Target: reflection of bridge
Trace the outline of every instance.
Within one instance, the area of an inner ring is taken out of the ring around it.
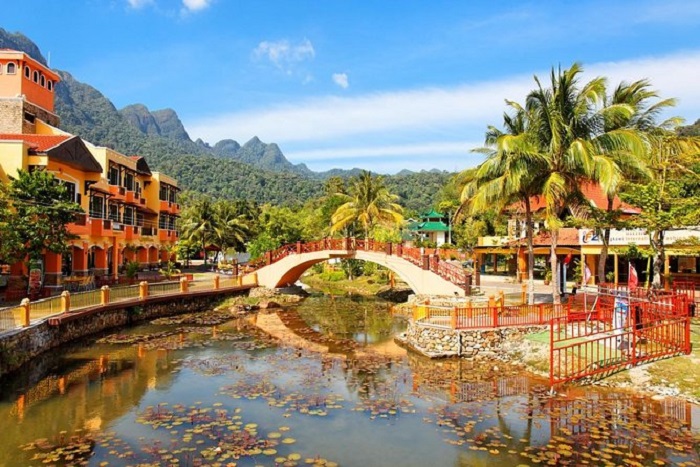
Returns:
[[[306,270],[314,264],[336,258],[365,260],[384,266],[398,275],[416,294],[445,295],[456,295],[464,296],[468,277],[460,265],[441,260],[437,254],[429,255],[425,254],[423,249],[406,247],[400,244],[346,238],[344,239],[325,239],[313,242],[286,245],[270,252],[251,264],[257,273],[258,284],[270,288],[281,287],[296,282]]]

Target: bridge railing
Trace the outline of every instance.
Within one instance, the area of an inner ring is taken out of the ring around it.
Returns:
[[[288,244],[267,252],[262,256],[248,263],[247,272],[251,273],[263,267],[277,262],[291,255],[328,250],[361,251],[379,252],[400,257],[423,269],[428,269],[448,281],[467,290],[469,278],[461,266],[440,259],[440,253],[436,250],[428,250],[421,248],[406,247],[401,244],[395,244],[368,239],[344,238],[323,238],[325,239],[309,242]]]

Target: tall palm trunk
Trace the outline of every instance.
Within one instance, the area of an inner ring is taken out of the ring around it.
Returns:
[[[558,238],[558,228],[553,228],[551,234],[550,265],[553,277],[552,283],[552,290],[553,302],[556,306],[561,303],[560,288],[560,275],[558,269],[558,259],[556,253]]]
[[[652,287],[657,289],[662,287],[664,283],[662,279],[663,267],[665,260],[664,231],[660,230],[656,230],[651,235],[651,240],[654,252],[653,261],[653,276]]]
[[[605,268],[608,254],[611,229],[609,226],[606,226],[603,233],[603,244],[601,249],[597,273],[598,279],[598,284],[602,283],[606,281],[605,274]],[[608,220],[613,208],[613,198],[608,195],[607,202],[607,206],[606,211]]]
[[[528,305],[534,305],[534,248],[533,243],[534,229],[529,195],[525,197],[526,223],[526,231],[528,255]]]

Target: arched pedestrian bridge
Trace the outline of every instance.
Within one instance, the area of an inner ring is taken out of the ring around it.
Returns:
[[[325,239],[313,242],[290,244],[268,252],[261,258],[250,264],[257,276],[258,285],[273,288],[282,287],[295,283],[305,271],[315,264],[335,258],[347,259],[352,258],[372,262],[388,268],[401,278],[417,294],[464,296],[467,285],[467,276],[460,265],[440,260],[438,254],[426,255],[421,248],[409,248],[399,244],[345,238],[343,239]]]

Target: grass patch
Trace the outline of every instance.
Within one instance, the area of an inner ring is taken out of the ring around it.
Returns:
[[[652,363],[647,366],[647,371],[651,377],[650,384],[661,386],[673,386],[678,388],[682,393],[696,398],[700,398],[700,319],[694,318],[691,322],[691,338],[692,350],[690,354],[666,359]]]

